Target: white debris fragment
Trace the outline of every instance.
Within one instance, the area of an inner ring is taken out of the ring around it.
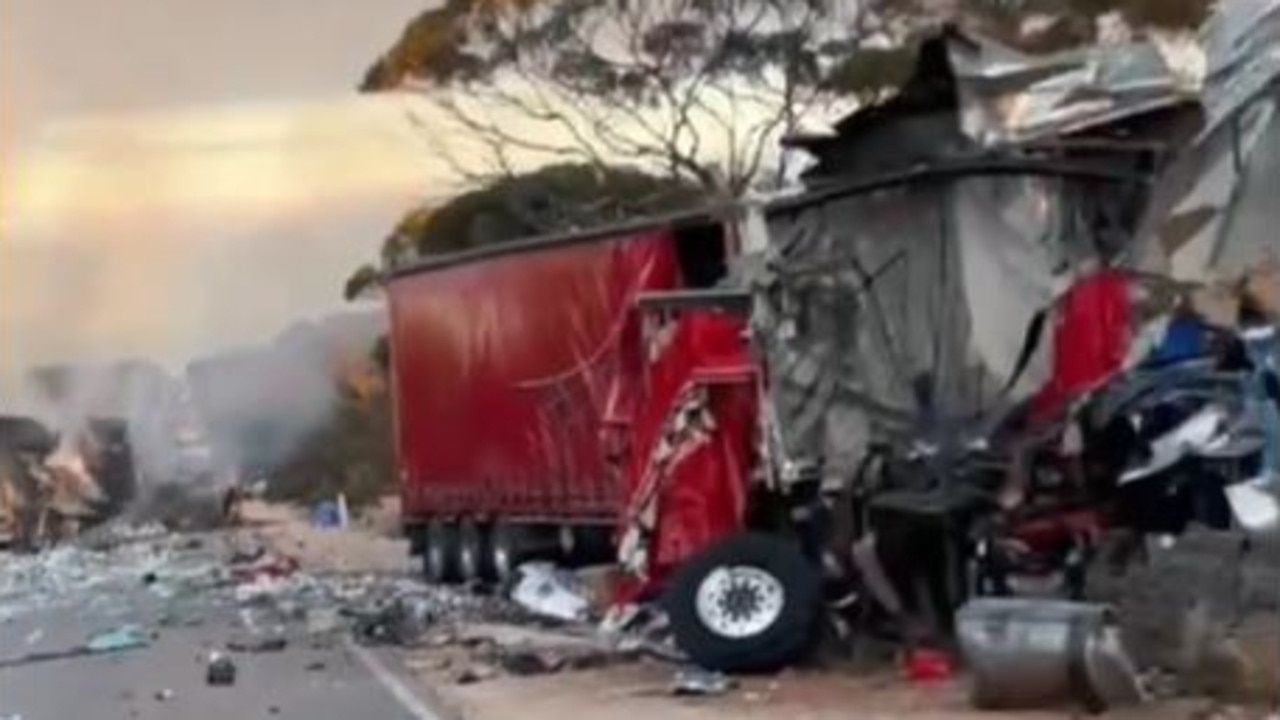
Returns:
[[[557,568],[549,563],[536,562],[523,564],[519,569],[519,579],[511,592],[511,599],[534,614],[568,622],[580,622],[588,619],[590,604],[584,590],[572,575]]]

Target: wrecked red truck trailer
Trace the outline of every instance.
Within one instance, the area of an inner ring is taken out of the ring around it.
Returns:
[[[394,393],[395,439],[406,528],[431,580],[507,577],[521,558],[537,551],[606,557],[625,499],[623,471],[637,401],[644,393],[646,367],[642,319],[635,302],[643,293],[709,285],[723,276],[728,245],[722,225],[703,213],[572,236],[530,241],[441,257],[393,273],[388,282],[391,371]]]

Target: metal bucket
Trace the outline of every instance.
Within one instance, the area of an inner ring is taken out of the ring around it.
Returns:
[[[1133,665],[1122,648],[1111,608],[1101,605],[1034,599],[982,598],[969,602],[957,615],[959,643],[972,678],[972,703],[982,709],[1020,709],[1080,705],[1097,713],[1109,708],[1141,702],[1142,694]]]

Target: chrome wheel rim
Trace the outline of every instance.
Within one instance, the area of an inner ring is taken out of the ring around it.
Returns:
[[[761,634],[775,624],[782,614],[786,601],[785,588],[775,576],[759,568],[747,566],[730,566],[716,569],[706,576],[698,587],[695,599],[695,610],[699,620],[707,629],[719,636],[732,639],[743,639]]]

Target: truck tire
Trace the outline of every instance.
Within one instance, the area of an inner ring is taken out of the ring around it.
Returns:
[[[427,524],[425,545],[423,555],[424,574],[427,581],[436,584],[449,584],[457,581],[459,576],[459,534],[457,525],[440,518],[432,518]]]
[[[496,579],[493,568],[489,528],[475,519],[467,518],[461,521],[459,528],[458,562],[461,579],[465,582],[489,582]]]
[[[699,666],[729,672],[767,672],[797,661],[811,648],[817,637],[822,603],[821,570],[803,554],[798,544],[775,536],[746,532],[727,538],[685,562],[674,576],[664,599],[677,645]]]
[[[508,583],[515,578],[517,568],[526,558],[528,550],[528,530],[523,526],[499,520],[492,525],[489,540],[490,561],[489,566],[493,574],[493,579],[500,584]]]

